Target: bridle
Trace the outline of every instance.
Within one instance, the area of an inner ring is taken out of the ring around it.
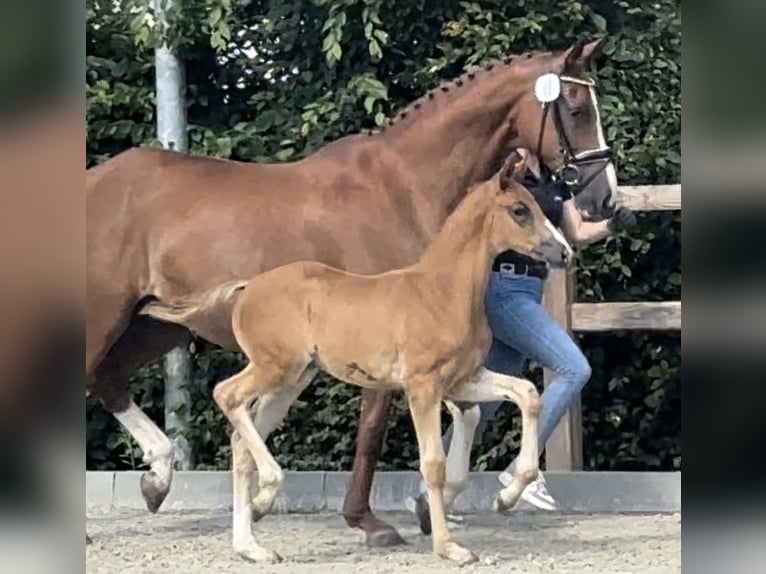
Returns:
[[[561,146],[564,151],[564,163],[554,175],[554,179],[560,179],[567,185],[573,188],[572,190],[575,195],[587,187],[593,179],[603,171],[613,159],[609,146],[603,145],[598,148],[574,153],[568,136],[564,127],[561,115],[560,93],[554,100],[542,103],[543,109],[541,127],[539,136],[537,154],[542,163],[541,151],[547,118],[549,111],[553,108],[553,118]],[[602,129],[598,120],[599,114],[595,92],[595,80],[576,78],[570,76],[558,75],[560,83],[570,83],[587,86],[596,115],[598,130]],[[601,167],[593,172],[585,181],[581,181],[580,166],[593,164],[602,163]]]

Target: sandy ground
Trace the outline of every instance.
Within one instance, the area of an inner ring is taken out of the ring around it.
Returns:
[[[413,516],[406,513],[382,513],[381,517],[397,527],[409,545],[390,549],[368,549],[362,543],[361,533],[347,529],[341,516],[336,514],[294,515],[270,515],[256,525],[255,532],[259,543],[281,554],[286,560],[278,565],[253,564],[243,560],[231,550],[229,511],[162,512],[152,516],[145,511],[90,509],[85,524],[94,542],[86,547],[87,572],[95,574],[161,573],[186,574],[214,573],[341,574],[356,572],[384,574],[447,572],[577,573],[592,572],[615,574],[631,572],[646,574],[669,574],[681,571],[681,514],[651,515],[554,515],[545,513],[500,515],[486,514],[465,516],[463,523],[450,525],[456,540],[478,554],[481,561],[461,568],[431,554],[430,539],[420,534]]]

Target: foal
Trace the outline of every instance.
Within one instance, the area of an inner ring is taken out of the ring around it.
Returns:
[[[413,266],[372,276],[355,275],[314,262],[298,262],[261,274],[249,281],[234,305],[232,324],[237,342],[251,361],[245,369],[214,387],[214,399],[240,435],[258,467],[259,492],[251,502],[255,521],[268,512],[284,478],[281,469],[265,445],[265,437],[275,424],[260,407],[253,423],[250,406],[255,399],[267,400],[290,386],[306,386],[319,368],[343,381],[363,387],[405,391],[418,439],[421,472],[427,485],[433,531],[433,549],[436,554],[463,564],[477,560],[477,556],[451,540],[444,517],[443,497],[450,488],[440,434],[440,406],[442,401],[469,401],[512,400],[522,409],[523,439],[515,481],[498,493],[493,506],[498,511],[513,506],[524,487],[538,475],[537,418],[541,405],[534,385],[526,380],[487,371],[481,367],[492,340],[482,307],[491,261],[500,252],[511,248],[555,265],[566,264],[572,252],[564,239],[549,223],[529,192],[514,180],[523,162],[515,152],[498,173],[472,190],[453,213],[420,261]],[[234,513],[234,547],[242,556],[257,561],[276,561],[281,557],[255,544],[248,517],[237,517]]]

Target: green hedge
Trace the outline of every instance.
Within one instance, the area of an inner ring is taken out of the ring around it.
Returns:
[[[460,2],[445,0],[329,0],[299,1],[200,0],[186,3],[170,16],[176,31],[170,39],[186,60],[192,152],[251,161],[294,160],[341,136],[375,124],[434,85],[461,72],[467,65],[526,49],[566,47],[575,37],[607,34],[606,56],[597,76],[605,129],[617,155],[619,180],[624,184],[659,184],[680,182],[680,2],[535,0]],[[587,469],[680,469],[680,334],[631,332],[579,337],[594,372],[583,393],[585,461]],[[143,2],[125,2],[123,12],[113,13],[111,4],[88,0],[87,78],[88,166],[133,145],[154,145],[153,34],[145,23]],[[612,238],[584,252],[579,266],[578,301],[680,299],[680,213],[640,214],[638,231],[629,238]],[[352,462],[360,396],[359,391],[322,377],[302,395],[270,442],[280,463],[291,469],[349,469]],[[228,468],[228,427],[210,399],[213,385],[242,366],[241,357],[194,342],[193,441],[198,468]],[[122,469],[140,466],[140,451],[111,417],[89,398],[87,413],[89,469]],[[491,425],[475,451],[476,469],[497,469],[509,461],[519,444],[519,420],[512,405],[505,406],[505,415]],[[379,467],[387,469],[417,468],[417,451],[413,428],[401,396],[396,398]],[[132,381],[136,400],[158,424],[163,422],[162,373],[157,363],[138,371]]]

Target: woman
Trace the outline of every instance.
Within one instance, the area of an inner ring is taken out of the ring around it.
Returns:
[[[520,375],[525,359],[531,359],[555,373],[556,377],[541,395],[543,405],[538,424],[539,447],[541,452],[572,401],[591,377],[591,368],[581,351],[564,329],[551,317],[542,305],[543,288],[547,273],[546,265],[510,250],[499,255],[494,262],[485,300],[487,319],[493,335],[493,342],[484,365],[490,370],[512,375]],[[524,185],[532,192],[545,214],[573,245],[586,245],[600,240],[611,234],[632,228],[637,220],[628,207],[618,207],[611,219],[599,222],[585,222],[575,207],[572,194],[567,185],[560,182],[540,183],[539,168],[534,157],[524,150],[518,150],[525,156],[528,167]],[[542,472],[535,481],[529,484],[520,497],[540,509],[556,510],[556,503],[547,490]],[[503,402],[481,403],[481,417],[474,436],[479,436]],[[427,501],[422,483],[419,497],[407,501],[408,508],[418,514],[422,525],[427,516]],[[498,480],[505,485],[509,484],[514,470],[515,460],[501,474]],[[452,429],[451,425],[443,437],[445,452],[449,447]]]

